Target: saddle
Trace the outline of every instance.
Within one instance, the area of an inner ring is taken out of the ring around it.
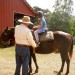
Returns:
[[[54,40],[53,32],[51,31],[47,31],[45,32],[39,33],[39,40],[42,41],[49,41]]]

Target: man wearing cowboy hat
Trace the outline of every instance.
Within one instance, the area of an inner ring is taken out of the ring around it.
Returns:
[[[33,39],[32,33],[31,32],[28,27],[29,24],[32,24],[31,20],[30,22],[30,17],[29,16],[25,16],[20,20],[18,20],[22,23],[21,24],[16,26],[15,28],[15,32],[14,37],[15,37],[16,49],[15,48],[16,52],[16,68],[15,75],[20,75],[20,69],[22,64],[22,75],[27,75],[28,71],[29,60],[30,54],[29,46],[31,46],[35,48],[37,47],[37,46],[34,40]]]

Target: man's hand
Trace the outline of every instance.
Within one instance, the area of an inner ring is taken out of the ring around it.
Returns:
[[[37,52],[36,51],[36,48],[40,46],[38,45],[37,43],[35,48],[33,48],[33,53]]]

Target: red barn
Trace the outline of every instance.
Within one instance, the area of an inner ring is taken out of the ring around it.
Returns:
[[[35,13],[31,7],[27,2],[26,0],[0,0],[0,35],[2,31],[8,26],[9,27],[13,27],[14,25],[14,17],[17,15],[21,16],[19,14],[23,15],[24,13],[24,15],[35,16]]]

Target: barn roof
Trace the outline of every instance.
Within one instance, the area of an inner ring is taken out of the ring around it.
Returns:
[[[24,1],[29,8],[35,13],[36,13],[30,5],[26,0],[24,0]]]

